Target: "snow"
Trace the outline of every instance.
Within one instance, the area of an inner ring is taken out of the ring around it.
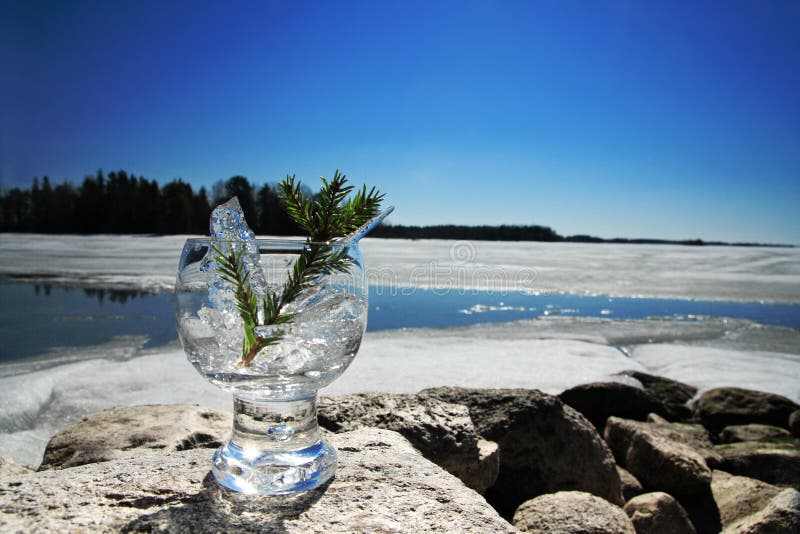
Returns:
[[[800,248],[790,248],[607,244],[419,240],[395,240],[367,238],[360,242],[371,284],[404,287],[462,288],[488,290],[512,290],[620,296],[638,296],[743,301],[800,302]],[[188,236],[59,236],[28,234],[0,234],[0,273],[77,286],[171,292],[183,243]]]

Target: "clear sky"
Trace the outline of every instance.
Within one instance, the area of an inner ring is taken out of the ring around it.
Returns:
[[[0,9],[0,181],[4,187],[29,184],[35,175],[77,181],[99,169],[121,169],[164,182],[180,177],[200,187],[239,173],[260,184],[293,173],[316,189],[317,177],[340,167],[354,181],[378,185],[398,208],[390,221],[399,224],[545,224],[564,234],[588,233],[605,237],[692,238],[800,243],[800,2],[738,1],[615,2],[611,1],[325,1],[313,2],[1,1]]]

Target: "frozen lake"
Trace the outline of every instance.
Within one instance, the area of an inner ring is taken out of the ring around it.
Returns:
[[[800,290],[800,252],[796,249],[668,246],[378,240],[366,239],[363,248],[372,284],[371,324],[358,356],[349,370],[322,393],[339,393],[374,390],[413,392],[428,386],[527,387],[554,393],[578,384],[599,380],[626,380],[616,373],[632,368],[670,377],[704,388],[730,384],[775,392],[800,401],[800,332],[796,324]],[[85,347],[72,343],[54,357],[19,359],[20,350],[4,348],[13,361],[0,365],[0,455],[37,465],[50,434],[89,413],[112,406],[168,402],[186,402],[228,408],[231,398],[198,376],[174,341],[161,344],[174,333],[169,293],[184,237],[42,236],[0,234],[0,273],[41,286],[39,297],[31,285],[18,285],[9,291],[31,291],[16,298],[48,301],[51,314],[66,319],[57,327],[46,326],[48,314],[2,295],[2,342],[10,347],[21,317],[33,318],[21,346],[60,331],[74,340],[83,336]],[[113,289],[140,292],[123,303]],[[143,330],[113,330],[122,324],[139,325]],[[402,288],[428,288],[405,297]],[[45,283],[51,286],[49,297],[44,295]]]
[[[515,242],[478,242],[431,240],[394,240],[367,238],[361,242],[371,284],[399,287],[454,288],[636,297],[648,297],[735,301],[800,303],[800,248],[698,247],[685,246]],[[141,237],[135,236],[57,236],[23,234],[0,234],[0,273],[77,286],[169,292],[173,286],[179,257],[186,236]]]

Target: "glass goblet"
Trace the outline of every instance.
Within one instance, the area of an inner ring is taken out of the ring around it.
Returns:
[[[240,492],[263,494],[285,494],[311,489],[324,483],[334,475],[337,463],[336,449],[321,437],[317,423],[316,402],[318,390],[332,382],[349,366],[357,352],[366,327],[367,309],[366,278],[357,242],[314,243],[286,240],[222,241],[201,238],[186,240],[180,260],[175,290],[175,312],[179,337],[188,359],[200,374],[215,385],[232,393],[234,414],[232,435],[214,454],[212,473],[221,485]],[[281,312],[294,314],[287,324],[255,327],[255,335],[279,339],[260,350],[249,364],[243,364],[244,323],[233,302],[235,293],[221,281],[214,265],[215,252],[213,245],[219,250],[235,250],[243,246],[260,261],[255,266],[264,276],[259,291],[280,295],[298,258],[323,251],[340,258],[339,268],[316,274],[291,300],[282,305]]]

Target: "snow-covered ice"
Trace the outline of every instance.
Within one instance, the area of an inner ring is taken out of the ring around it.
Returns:
[[[466,288],[622,296],[636,296],[741,301],[800,302],[800,248],[734,247],[658,245],[414,240],[364,239],[360,243],[371,284],[404,287]],[[187,236],[142,237],[138,236],[61,236],[26,234],[0,234],[0,273],[79,286],[164,291],[172,290],[181,249]]]

